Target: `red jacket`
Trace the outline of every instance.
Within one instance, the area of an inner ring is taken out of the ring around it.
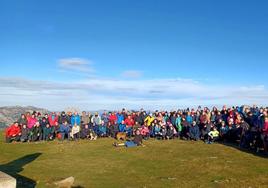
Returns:
[[[115,124],[117,121],[117,117],[114,113],[114,115],[111,115],[109,116],[109,120],[111,124]]]
[[[21,130],[19,126],[16,127],[15,125],[12,125],[6,129],[6,137],[13,137],[14,135],[17,136],[21,133]]]
[[[263,133],[266,135],[268,135],[268,122],[265,122],[264,124]]]
[[[206,124],[207,122],[207,116],[205,115],[201,115],[200,118],[200,123],[202,124]]]
[[[125,120],[125,124],[128,126],[134,126],[135,123],[133,119],[126,118],[128,119]]]
[[[57,122],[58,124],[58,116],[56,115],[55,114],[53,119],[52,115],[52,113],[48,118],[50,126],[55,126],[56,124]]]

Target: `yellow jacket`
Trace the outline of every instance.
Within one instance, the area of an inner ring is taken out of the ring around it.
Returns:
[[[210,131],[208,135],[214,138],[219,136],[219,132],[216,130],[212,130],[214,131]]]
[[[144,121],[145,122],[147,122],[147,126],[151,126],[151,125],[155,118],[150,116],[147,116]]]

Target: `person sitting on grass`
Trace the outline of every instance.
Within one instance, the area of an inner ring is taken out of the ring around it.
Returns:
[[[197,127],[195,120],[194,122],[193,120],[192,125],[189,129],[189,135],[191,140],[198,141],[200,138],[200,133],[198,125]]]
[[[104,121],[101,121],[101,125],[100,123],[98,130],[99,130],[99,137],[106,137],[107,135],[107,126],[106,126]]]
[[[21,134],[21,130],[19,126],[18,122],[14,122],[14,124],[7,128],[5,134],[6,132],[6,141],[7,143],[11,143],[13,141],[18,142],[20,139]]]
[[[49,124],[48,122],[45,127],[43,129],[43,141],[48,141],[53,139],[53,137],[50,125]]]
[[[122,121],[119,125],[119,132],[126,132],[126,128],[125,121]]]
[[[225,142],[227,140],[228,136],[229,127],[230,126],[226,125],[225,121],[221,121],[220,135],[220,139]]]
[[[73,140],[78,140],[80,137],[79,133],[80,135],[80,126],[79,126],[76,124],[74,124],[71,130],[71,131],[70,135]]]
[[[108,121],[108,126],[110,130],[110,136],[113,138],[115,138],[117,134],[119,131],[118,125],[116,124],[112,124],[109,122]]]
[[[190,135],[189,130],[191,126],[185,119],[186,118],[182,118],[182,121],[181,126],[182,124],[181,138],[184,140],[189,140],[190,139]]]
[[[143,142],[142,144],[143,138],[139,130],[137,130],[133,140],[129,141],[127,141],[124,143],[114,143],[113,145],[116,147],[121,147],[123,146],[130,147],[143,146]]]
[[[59,134],[61,134],[61,140],[64,140],[66,135],[67,135],[67,138],[69,141],[70,137],[70,126],[66,120],[61,124],[60,125],[59,130]]]
[[[148,127],[146,126],[142,126],[142,128],[140,130],[140,134],[142,135],[143,139],[148,140],[150,136],[150,132]]]
[[[208,134],[208,139],[206,143],[209,144],[213,143],[219,139],[219,131],[215,128],[217,127],[213,127],[213,128]]]
[[[86,123],[83,128],[82,126],[81,132],[80,136],[81,134],[81,139],[89,139],[90,137],[90,130],[88,125]]]
[[[162,140],[166,139],[167,131],[167,129],[164,123],[163,125],[162,123],[160,132],[161,138]]]
[[[39,121],[37,121],[34,126],[32,136],[32,140],[30,141],[41,141],[42,139],[42,129],[40,125]]]
[[[29,139],[29,130],[26,124],[23,124],[21,130],[21,134],[20,141],[23,142],[27,142]]]
[[[160,138],[161,140],[161,127],[158,122],[154,127],[154,134],[155,138],[159,140]]]
[[[169,141],[169,139],[173,139],[176,134],[177,136],[177,131],[176,130],[172,124],[172,123],[168,121],[167,124],[167,133],[166,137]]]

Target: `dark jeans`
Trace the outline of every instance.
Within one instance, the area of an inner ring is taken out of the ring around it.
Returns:
[[[66,135],[67,135],[67,139],[69,140],[70,139],[70,135],[67,131],[67,133],[65,132],[60,133],[61,135],[61,140],[64,140]]]
[[[214,142],[218,140],[220,138],[218,137],[213,137],[213,138],[210,136],[208,136],[208,141],[210,142]]]
[[[73,139],[76,140],[80,139],[80,135],[81,134],[77,133],[73,135]]]
[[[18,142],[20,140],[20,136],[18,135],[19,136],[11,137],[6,137],[6,143],[12,143],[10,142],[14,141]]]
[[[39,137],[38,135],[33,134],[31,142],[32,141],[41,141],[43,138],[42,133],[39,133]]]

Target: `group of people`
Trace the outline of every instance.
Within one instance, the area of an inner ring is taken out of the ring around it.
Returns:
[[[198,107],[197,109],[186,109],[168,112],[164,111],[147,112],[142,109],[139,111],[127,111],[126,109],[116,112],[107,112],[91,114],[84,111],[80,115],[76,112],[60,113],[53,112],[43,116],[38,112],[22,114],[18,121],[6,129],[6,142],[17,141],[26,142],[47,141],[55,139],[66,140],[64,139],[73,140],[84,139],[95,140],[101,137],[111,137],[116,138],[117,133],[124,133],[130,138],[134,136],[141,137],[146,140],[152,138],[161,140],[166,139],[172,139],[195,140],[193,141],[203,140],[205,143],[210,144],[216,141],[239,143],[239,147],[251,149],[258,151],[263,150],[267,153],[268,137],[268,108],[254,106],[250,107],[249,106],[235,107],[228,108],[224,106],[220,110],[215,107],[211,109]]]

